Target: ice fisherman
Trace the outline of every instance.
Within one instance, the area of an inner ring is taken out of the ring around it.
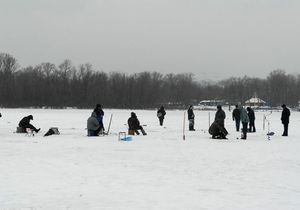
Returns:
[[[131,116],[128,120],[129,132],[127,133],[134,135],[135,132],[138,136],[140,134],[138,130],[142,130],[141,131],[143,135],[147,135],[147,134],[143,128],[140,124],[140,123],[135,113],[133,112],[131,112]]]
[[[283,136],[288,136],[288,127],[289,123],[290,111],[286,106],[287,105],[283,104],[282,105],[281,107],[283,108],[281,118],[282,123],[284,126],[284,131],[282,135]]]
[[[235,109],[233,110],[232,115],[233,121],[235,121],[236,131],[239,132],[240,128],[240,110],[238,109],[238,105],[235,105]]]
[[[248,112],[249,122],[249,132],[256,132],[255,123],[255,114],[253,109],[249,107],[246,108]]]
[[[189,129],[191,131],[195,131],[194,126],[195,122],[194,120],[195,116],[193,110],[193,105],[190,105],[187,112],[188,112]]]
[[[100,134],[104,132],[105,129],[104,128],[103,122],[104,112],[102,108],[102,105],[100,104],[96,104],[96,106],[93,112],[96,114],[96,117],[99,123],[100,128],[99,131]]]
[[[31,124],[30,125],[30,120],[33,120],[33,116],[31,115],[29,115],[23,118],[22,119],[19,123],[19,127],[21,127],[23,132],[26,132],[26,129],[29,128],[37,133],[40,131],[40,128],[38,129],[34,126]]]
[[[165,112],[164,106],[161,106],[157,112],[157,116],[159,119],[160,126],[163,126],[164,117],[166,114],[166,110]]]
[[[247,138],[247,132],[249,120],[248,114],[247,112],[243,106],[241,106],[239,107],[240,113],[240,118],[242,125],[242,135],[241,139],[242,139],[246,140]]]
[[[95,112],[92,112],[91,116],[88,118],[87,123],[87,133],[88,131],[87,135],[90,136],[98,136],[99,132],[101,128]]]

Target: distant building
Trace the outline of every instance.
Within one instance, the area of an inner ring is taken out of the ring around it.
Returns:
[[[250,100],[245,101],[245,105],[248,106],[256,108],[266,106],[267,103],[263,100],[259,98],[256,96],[253,97],[249,99]]]
[[[219,105],[223,106],[228,104],[223,100],[203,100],[199,102],[197,106],[196,104],[194,107],[195,109],[204,110],[215,110],[217,105]]]

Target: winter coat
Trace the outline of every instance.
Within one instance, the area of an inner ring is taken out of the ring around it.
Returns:
[[[26,127],[30,124],[30,120],[34,119],[33,118],[32,115],[31,115],[24,117],[19,123],[19,127]]]
[[[139,120],[138,120],[136,115],[133,113],[132,113],[130,118],[128,120],[128,125],[130,130],[135,130],[140,129],[140,124]]]
[[[96,117],[97,117],[96,113],[94,112],[92,112],[91,116],[88,118],[87,123],[87,129],[90,130],[96,131],[97,130],[100,128],[100,125]]]
[[[188,120],[194,119],[195,115],[194,114],[193,109],[191,106],[188,110]]]
[[[249,107],[247,108],[249,120],[250,122],[254,122],[255,120],[255,115],[254,110]]]
[[[288,124],[289,123],[290,111],[287,107],[284,107],[282,113],[281,118],[282,124]]]
[[[160,118],[164,119],[164,117],[166,114],[166,113],[163,107],[161,107],[157,112],[157,117]]]
[[[99,104],[97,104],[94,110],[95,114],[96,112],[96,117],[99,123],[101,128],[105,127],[103,125],[103,121],[104,111],[102,110],[102,106]]]
[[[240,119],[240,110],[237,108],[235,108],[232,113],[233,120],[239,121]]]
[[[215,115],[215,121],[220,122],[224,124],[224,119],[225,121],[226,116],[225,112],[221,109],[218,109]]]
[[[240,119],[242,123],[249,123],[249,117],[246,110],[242,107],[240,107],[239,111],[240,109]]]
[[[214,121],[216,122],[213,122],[209,128],[209,134],[214,135],[212,136],[217,136],[223,134],[225,137],[228,133],[227,130],[221,125],[217,122],[219,121]]]

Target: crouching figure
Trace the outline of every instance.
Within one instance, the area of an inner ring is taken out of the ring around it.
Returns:
[[[147,134],[144,130],[142,126],[141,126],[139,121],[135,113],[133,112],[131,112],[131,116],[128,120],[128,124],[129,128],[128,133],[130,135],[134,135],[135,132],[138,136],[140,134],[138,130],[142,130],[141,131],[143,135],[147,135]]]
[[[88,131],[87,135],[90,136],[98,136],[99,134],[99,132],[101,128],[98,120],[97,119],[97,114],[94,112],[92,112],[91,116],[88,118],[87,123],[87,133]]]
[[[214,121],[211,125],[209,129],[209,133],[211,134],[213,139],[227,139],[226,137],[228,133],[226,129],[221,125],[217,122],[219,121]]]

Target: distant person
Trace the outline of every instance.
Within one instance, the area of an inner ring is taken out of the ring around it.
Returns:
[[[88,136],[98,136],[101,128],[99,123],[97,119],[97,116],[95,112],[92,112],[91,116],[88,118],[87,123],[87,128]]]
[[[35,131],[37,134],[40,130],[40,128],[38,129],[31,124],[30,125],[30,120],[33,120],[33,116],[31,115],[29,115],[25,117],[19,122],[19,127],[21,127],[23,132],[26,132],[26,129],[29,128],[33,131]]]
[[[232,116],[234,122],[235,120],[236,130],[238,133],[240,129],[240,110],[238,109],[238,105],[236,105],[234,111],[233,109]]]
[[[190,105],[187,112],[188,112],[189,127],[190,132],[191,131],[195,131],[194,126],[194,122],[195,124],[194,120],[195,116],[193,110],[193,105]]]
[[[224,123],[226,116],[225,112],[223,111],[225,110],[223,110],[221,105],[218,105],[217,107],[217,111],[215,115],[215,120],[218,124],[224,128],[225,128]]]
[[[288,136],[288,127],[290,114],[290,110],[287,108],[285,104],[284,103],[281,107],[283,108],[281,118],[282,123],[284,126],[284,131],[282,135],[283,136]]]
[[[2,117],[2,114],[0,112],[0,117]]]
[[[249,107],[246,108],[248,112],[249,122],[249,132],[256,132],[255,123],[255,114],[253,109]]]
[[[135,113],[133,112],[131,112],[131,116],[128,120],[129,134],[135,135],[134,134],[135,132],[138,136],[140,134],[138,130],[142,130],[141,131],[143,135],[147,135],[147,134],[144,130],[142,126],[141,126],[139,121]]]
[[[100,129],[99,133],[102,134],[100,133],[104,133],[104,129],[105,131],[103,123],[104,112],[102,108],[102,105],[100,104],[96,104],[96,106],[94,110],[94,111],[96,115],[96,117],[99,123]]]
[[[243,106],[240,106],[239,111],[240,109],[240,118],[242,125],[242,135],[241,139],[242,139],[246,140],[247,138],[247,132],[249,120],[248,114],[246,110],[245,110]]]
[[[166,114],[164,107],[165,106],[161,106],[159,110],[157,112],[157,116],[159,119],[160,126],[163,126],[164,117]]]

